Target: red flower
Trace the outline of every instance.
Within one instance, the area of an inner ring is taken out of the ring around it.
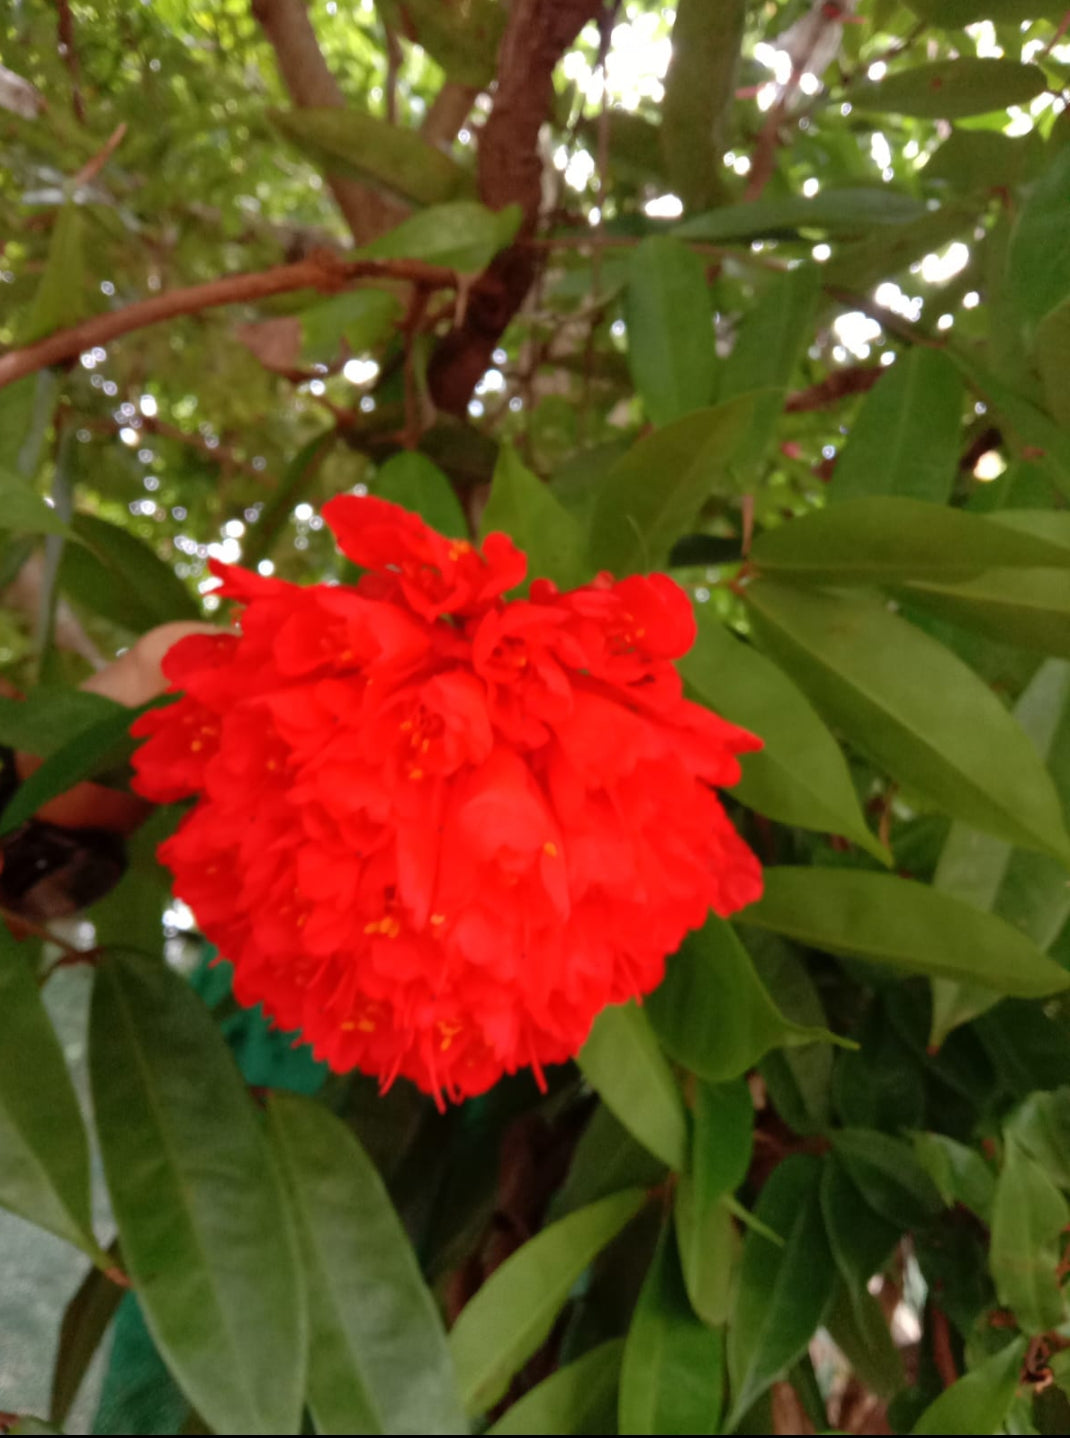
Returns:
[[[433,1094],[459,1098],[485,1090],[505,1071],[564,1060],[577,1052],[601,1008],[650,991],[661,981],[665,958],[711,909],[724,916],[759,897],[759,863],[732,829],[712,788],[738,780],[737,754],[760,747],[757,739],[686,700],[673,662],[693,643],[694,622],[687,596],[663,574],[615,582],[607,574],[569,593],[537,580],[527,601],[502,599],[524,577],[525,558],[504,535],[489,535],[481,550],[439,536],[414,515],[375,498],[341,497],[323,510],[344,551],[367,571],[356,586],[298,586],[214,563],[224,594],[244,604],[240,634],[187,637],[168,653],[164,672],[183,698],[138,720],[137,792],[160,801],[195,795],[198,802],[161,853],[204,931],[235,966],[235,995],[306,1038],[337,1071],[359,1067],[389,1082],[402,1073]]]

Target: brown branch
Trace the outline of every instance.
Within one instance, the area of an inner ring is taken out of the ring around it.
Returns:
[[[69,0],[57,0],[57,35],[59,52],[68,70],[71,80],[72,107],[76,118],[80,123],[85,124],[85,109],[80,87],[80,67],[74,40],[74,26]]]
[[[440,88],[420,128],[421,138],[439,147],[445,147],[453,143],[468,117],[479,91],[475,88],[462,85],[455,82],[446,82]]]
[[[789,413],[807,412],[830,407],[849,397],[868,392],[886,371],[886,367],[879,365],[856,365],[832,372],[825,380],[788,396],[784,410]]]
[[[273,489],[276,483],[266,471],[256,469],[252,463],[235,455],[232,449],[221,443],[212,447],[202,435],[183,430],[154,416],[138,415],[131,419],[114,419],[109,416],[79,414],[73,416],[78,426],[103,434],[115,435],[125,428],[132,428],[149,436],[157,436],[195,450],[208,461],[228,473],[240,473],[266,487]]]
[[[356,279],[373,277],[404,281],[431,289],[457,287],[457,276],[452,270],[411,260],[368,260],[345,262],[326,252],[318,252],[301,261],[256,272],[235,275],[153,296],[56,332],[35,343],[0,356],[0,388],[42,368],[67,361],[98,345],[102,346],[123,335],[177,317],[231,304],[250,302],[308,288],[330,293],[338,291]]]
[[[252,0],[251,11],[274,50],[281,77],[295,106],[299,108],[346,108],[346,100],[322,55],[303,0]],[[357,245],[363,245],[396,225],[408,212],[407,207],[352,179],[337,175],[327,175],[328,183]]]
[[[497,256],[471,294],[465,317],[439,345],[430,362],[428,377],[433,400],[441,410],[463,417],[472,393],[508,323],[519,310],[534,281],[538,266],[537,254],[526,244],[537,224],[542,194],[542,162],[538,147],[539,130],[550,114],[553,98],[552,75],[558,61],[587,22],[597,18],[603,7],[602,0],[513,0],[499,52],[497,82],[492,111],[479,135],[479,198],[495,211],[515,202],[524,214],[517,242]]]

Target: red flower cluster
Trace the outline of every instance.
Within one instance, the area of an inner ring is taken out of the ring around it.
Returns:
[[[527,560],[504,534],[488,535],[482,550],[442,537],[409,512],[374,498],[339,497],[323,509],[344,553],[367,571],[355,586],[298,586],[217,564],[223,594],[244,604],[240,632],[186,637],[166,656],[165,674],[183,698],[138,720],[137,790],[161,802],[197,795],[198,803],[160,853],[204,931],[234,965],[235,996],[302,1034],[336,1071],[359,1067],[389,1082],[402,1073],[432,1093],[458,1098],[482,1092],[505,1071],[564,1060],[578,1051],[601,1008],[650,991],[662,978],[665,957],[712,909],[724,916],[759,897],[759,863],[732,829],[712,788],[738,780],[737,754],[760,746],[757,739],[685,699],[673,662],[693,643],[694,621],[686,595],[665,575],[597,580],[569,593],[538,579],[526,600],[503,599],[524,577]]]

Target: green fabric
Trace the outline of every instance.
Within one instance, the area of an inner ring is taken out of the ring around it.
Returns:
[[[114,1323],[112,1347],[93,1429],[94,1435],[179,1435],[191,1409],[168,1371],[153,1342],[135,1295],[129,1292],[119,1307]],[[271,1028],[259,1009],[238,1009],[221,1021],[220,1029],[230,1046],[246,1080],[251,1086],[282,1089],[313,1096],[322,1088],[329,1070],[312,1058],[310,1048],[292,1036]],[[207,946],[189,982],[213,1011],[232,1004],[232,965],[219,959],[216,949]]]

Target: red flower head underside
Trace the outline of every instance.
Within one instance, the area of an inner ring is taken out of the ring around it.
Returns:
[[[561,1061],[576,1053],[603,1006],[647,993],[661,981],[665,958],[710,909],[725,916],[760,896],[760,865],[729,823],[713,788],[738,780],[738,756],[761,742],[685,699],[674,663],[694,641],[694,620],[687,596],[665,575],[597,580],[569,593],[537,580],[527,601],[502,598],[524,578],[525,558],[504,535],[490,535],[481,549],[439,536],[414,515],[381,500],[345,496],[323,509],[343,551],[366,571],[356,586],[298,586],[213,563],[225,595],[242,603],[241,633],[189,637],[169,651],[164,672],[181,699],[138,720],[137,790],[149,799],[198,801],[160,853],[204,931],[235,966],[235,995],[304,1037],[335,1070],[365,1069],[387,1083],[402,1073],[430,1092],[458,1098],[485,1090],[504,1072]]]

